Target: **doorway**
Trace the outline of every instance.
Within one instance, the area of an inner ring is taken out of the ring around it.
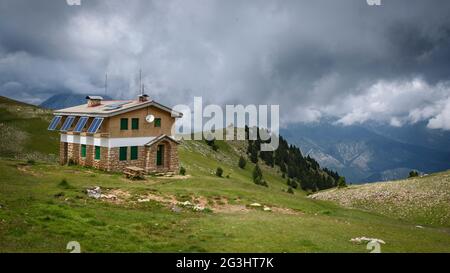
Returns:
[[[157,167],[163,167],[164,165],[164,145],[158,145],[157,150],[157,154],[156,163]]]

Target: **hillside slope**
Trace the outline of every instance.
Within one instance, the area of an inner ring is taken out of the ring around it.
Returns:
[[[59,137],[58,133],[47,131],[48,125],[52,117],[52,112],[29,104],[19,102],[0,96],[0,157],[11,157],[19,159],[28,159],[46,161],[55,161],[58,154],[58,144]]]
[[[318,193],[311,196],[312,199],[328,200],[336,202],[344,206],[362,209],[379,213],[387,216],[427,225],[441,225],[450,227],[450,170],[449,172],[439,173],[418,178],[412,178],[398,181],[378,183],[353,186],[343,189],[334,189]]]
[[[181,164],[187,171],[187,175],[167,177],[147,176],[145,180],[131,181],[124,178],[121,174],[107,173],[93,169],[76,166],[60,166],[51,161],[29,162],[17,159],[36,153],[48,153],[58,148],[58,139],[48,135],[45,111],[35,118],[13,112],[17,105],[10,105],[2,122],[30,135],[22,143],[29,143],[27,148],[8,157],[3,153],[0,165],[0,252],[65,252],[68,241],[79,241],[83,252],[367,252],[366,246],[353,243],[349,239],[363,236],[382,239],[387,243],[381,247],[383,252],[450,252],[450,229],[441,226],[419,229],[416,222],[401,221],[379,214],[341,207],[332,203],[308,198],[302,190],[295,190],[294,195],[286,192],[288,186],[277,168],[270,168],[261,163],[262,173],[269,187],[257,186],[252,180],[253,164],[248,162],[244,170],[238,167],[238,159],[246,150],[245,142],[217,142],[218,150],[214,150],[203,141],[185,141],[179,148]],[[88,196],[86,190],[99,186],[103,195],[96,199]],[[40,147],[39,137],[33,134],[47,135],[47,144]],[[225,170],[222,179],[214,174],[218,166]],[[194,209],[189,203],[205,209]],[[259,203],[262,207],[251,207],[255,203]],[[39,126],[29,131],[38,121]]]

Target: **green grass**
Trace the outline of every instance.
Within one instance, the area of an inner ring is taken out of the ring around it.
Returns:
[[[389,182],[383,182],[353,186],[343,189],[334,189],[317,193],[311,197],[318,199],[334,201],[341,205],[379,213],[391,217],[413,222],[422,225],[441,226],[450,227],[450,172],[443,172],[425,176]]]
[[[46,110],[30,105],[14,101],[0,96],[0,123],[1,127],[0,134],[2,141],[0,144],[0,156],[7,157],[12,157],[20,159],[30,159],[50,161],[56,161],[59,146],[54,144],[58,142],[59,136],[57,132],[51,132],[47,131],[48,124],[52,117],[51,111]]]
[[[87,168],[77,167],[61,167],[48,163],[29,165],[13,160],[0,160],[0,205],[0,252],[65,252],[65,246],[70,241],[79,241],[84,252],[367,252],[364,245],[356,245],[349,242],[350,238],[365,236],[383,239],[388,243],[381,248],[385,252],[450,252],[450,230],[443,228],[416,229],[414,223],[400,221],[372,213],[342,208],[329,202],[311,200],[298,190],[294,196],[281,191],[285,182],[274,174],[268,175],[268,169],[264,172],[269,182],[269,188],[257,186],[250,181],[251,165],[245,171],[226,163],[212,160],[216,155],[201,155],[202,150],[188,153],[184,146],[180,151],[182,161],[191,176],[185,180],[153,178],[143,181],[128,182],[117,174],[109,174]],[[104,189],[120,189],[137,196],[147,193],[176,196],[181,201],[202,196],[209,199],[219,197],[228,199],[231,203],[244,205],[257,202],[274,207],[288,208],[299,213],[286,214],[256,210],[241,212],[200,213],[184,209],[181,213],[172,212],[166,205],[153,201],[146,203],[128,203],[114,204],[88,198],[83,190],[98,185]],[[208,172],[220,164],[232,178],[219,178]]]
[[[46,159],[45,155],[57,152],[58,139],[46,131],[47,123],[29,127],[36,117],[45,122],[47,113],[27,115],[12,110],[16,105],[7,101],[0,103],[6,112],[1,112],[0,121],[27,135],[20,143],[25,148],[14,153],[15,160],[4,150],[0,150],[0,213],[0,252],[68,252],[65,247],[69,241],[79,241],[83,252],[367,252],[366,246],[351,243],[349,239],[363,236],[383,239],[387,244],[382,246],[382,252],[450,252],[450,229],[442,225],[427,226],[422,229],[416,228],[417,222],[413,219],[397,219],[383,213],[344,208],[332,202],[309,199],[304,192],[296,190],[294,195],[288,194],[286,182],[276,170],[261,164],[264,177],[269,184],[268,188],[255,185],[252,181],[251,175],[254,165],[249,162],[244,170],[238,168],[239,151],[246,150],[240,142],[218,142],[219,149],[216,153],[202,141],[185,142],[179,149],[181,165],[185,167],[188,175],[187,179],[149,177],[142,181],[127,181],[119,174],[113,174],[76,166],[60,166]],[[179,201],[193,201],[199,197],[208,201],[206,206],[212,208],[215,203],[226,208],[225,199],[232,206],[244,206],[256,202],[274,208],[273,213],[255,209],[203,212],[184,209],[180,212],[174,212],[165,204],[155,201],[139,203],[138,198],[149,194],[175,198]],[[105,191],[122,190],[130,195],[117,203],[89,198],[84,190],[98,185]],[[27,164],[26,155],[38,153],[45,156],[37,159],[35,164]],[[215,177],[217,166],[224,169],[224,178]],[[25,105],[26,110],[34,112],[33,107]],[[41,138],[48,138],[45,143]]]

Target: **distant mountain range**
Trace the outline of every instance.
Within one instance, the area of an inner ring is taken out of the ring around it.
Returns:
[[[57,94],[52,96],[39,105],[40,107],[53,110],[66,108],[86,103],[86,98],[87,94],[64,93],[63,93],[59,94]],[[105,100],[111,100],[111,98],[107,96],[103,96]],[[92,95],[94,94],[90,94],[88,95]]]
[[[346,126],[334,125],[332,121],[327,121],[319,123],[290,125],[287,129],[282,129],[281,133],[289,142],[299,146],[304,154],[309,155],[317,160],[322,166],[337,170],[340,174],[345,176],[349,182],[356,183],[393,180],[406,177],[411,170],[417,170],[424,173],[431,173],[450,169],[450,132],[446,131],[427,129],[425,123],[395,127],[385,125],[373,124]]]

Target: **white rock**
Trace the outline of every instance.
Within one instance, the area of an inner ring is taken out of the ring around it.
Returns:
[[[138,199],[138,201],[139,203],[150,202],[150,199],[146,198],[142,199]]]
[[[186,206],[184,207],[191,206],[192,206],[192,203],[188,201],[184,201],[186,202],[178,203],[182,206]]]
[[[204,207],[197,205],[195,206],[194,206],[193,210],[196,211],[203,211],[206,209]]]
[[[385,244],[385,242],[383,240],[375,238],[362,237],[358,237],[356,238],[352,238],[350,241],[354,243],[372,242],[376,242],[381,244]]]
[[[261,207],[262,205],[258,203],[254,203],[249,205],[252,207]]]
[[[263,210],[267,212],[271,212],[272,210],[272,209],[268,207],[264,207],[264,209]]]
[[[100,187],[96,187],[92,189],[87,189],[86,191],[88,196],[92,198],[97,199],[101,198],[102,194],[101,196],[101,191]]]

